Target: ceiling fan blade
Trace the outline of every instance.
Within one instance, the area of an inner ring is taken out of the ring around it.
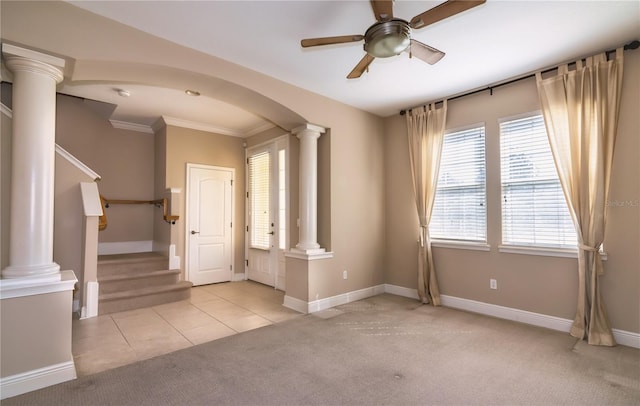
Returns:
[[[340,36],[328,37],[305,39],[301,40],[301,47],[309,47],[334,44],[354,42],[360,41],[364,39],[364,35],[347,35],[345,36]]]
[[[435,64],[445,56],[445,53],[418,41],[411,38],[410,55],[418,58],[431,65]]]
[[[375,58],[376,57],[374,57],[367,53],[360,61],[356,66],[349,74],[347,77],[349,79],[359,78],[364,72]]]
[[[376,20],[381,21],[385,21],[389,20],[393,18],[393,0],[370,0],[371,5],[375,16]]]
[[[416,29],[422,28],[434,23],[482,4],[486,2],[486,0],[449,0],[425,12],[414,17],[409,23],[411,28]]]

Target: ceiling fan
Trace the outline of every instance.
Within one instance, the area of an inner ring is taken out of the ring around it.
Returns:
[[[377,22],[367,29],[364,35],[352,35],[328,37],[305,39],[301,40],[301,47],[307,47],[363,41],[366,54],[349,74],[348,79],[358,78],[364,73],[375,58],[384,58],[398,55],[407,50],[410,56],[414,56],[430,64],[434,64],[444,57],[445,53],[411,38],[411,29],[419,29],[467,10],[483,3],[487,0],[449,0],[414,17],[408,22],[393,16],[393,0],[370,0],[371,5]]]

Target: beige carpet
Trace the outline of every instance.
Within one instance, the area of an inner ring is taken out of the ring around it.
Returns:
[[[379,405],[640,405],[640,350],[621,346],[610,348],[590,346],[563,333],[449,309],[420,305],[416,301],[387,294],[222,339],[2,401],[3,406],[24,405]]]

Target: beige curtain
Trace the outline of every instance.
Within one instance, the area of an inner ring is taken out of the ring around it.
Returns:
[[[590,344],[612,346],[616,344],[612,334],[601,296],[599,278],[604,273],[600,252],[604,237],[606,218],[606,208],[617,127],[623,69],[623,49],[617,49],[615,59],[608,61],[605,53],[587,58],[585,65],[579,60],[574,71],[569,71],[567,64],[558,68],[558,75],[544,80],[537,74],[537,84],[550,143],[560,180],[578,235],[578,303],[576,315],[570,332],[572,336],[582,339],[586,338]]]
[[[428,228],[435,196],[445,125],[447,105],[446,99],[442,108],[436,109],[434,105],[414,109],[406,114],[408,133],[410,160],[416,204],[420,228],[418,266],[418,294],[423,303],[431,303],[435,306],[440,306],[440,297],[433,260]]]

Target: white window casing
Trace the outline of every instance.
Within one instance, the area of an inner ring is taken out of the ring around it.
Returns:
[[[470,243],[486,243],[487,237],[485,134],[484,124],[478,124],[471,127],[449,131],[445,134],[440,164],[438,183],[432,215],[429,227],[431,238],[442,242],[447,241],[454,244],[459,241],[462,245]]]

